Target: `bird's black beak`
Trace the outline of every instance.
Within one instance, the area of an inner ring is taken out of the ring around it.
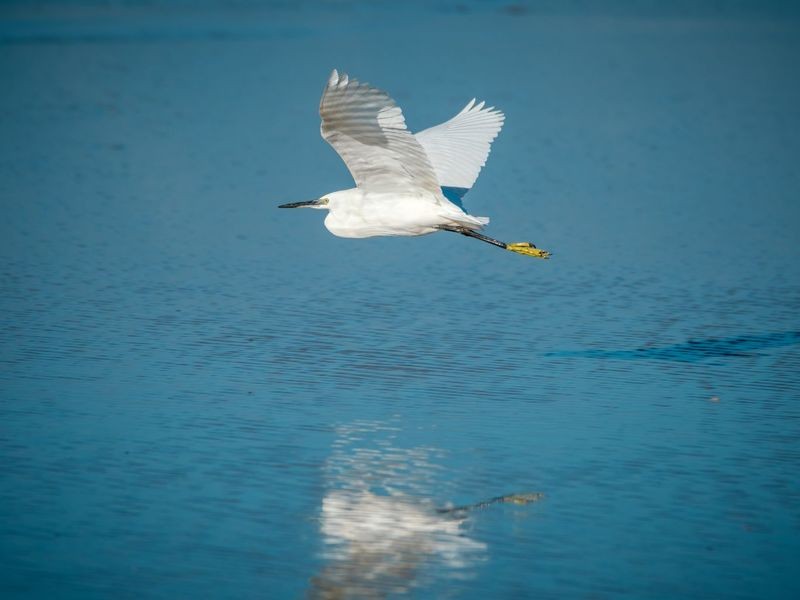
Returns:
[[[292,208],[311,207],[316,206],[320,204],[320,199],[317,200],[305,201],[283,204],[278,206],[278,208]]]

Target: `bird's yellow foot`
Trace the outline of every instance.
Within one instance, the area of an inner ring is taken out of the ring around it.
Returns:
[[[515,494],[503,497],[503,501],[507,503],[511,503],[519,505],[523,505],[535,502],[541,500],[544,496],[544,494],[540,492],[535,493]]]
[[[528,242],[520,242],[518,243],[510,243],[506,244],[506,249],[513,252],[520,254],[544,259],[548,259],[551,254],[545,250],[539,249],[534,245]]]

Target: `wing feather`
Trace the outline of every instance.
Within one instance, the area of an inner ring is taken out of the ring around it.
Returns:
[[[503,113],[493,107],[484,108],[485,102],[476,103],[474,98],[456,115],[448,121],[417,133],[415,136],[424,149],[432,165],[441,187],[460,189],[459,196],[472,187],[485,163],[490,151],[491,144],[500,132],[505,118]]]
[[[423,148],[414,136],[407,130],[402,111],[385,92],[350,78],[333,70],[320,102],[321,135],[336,151],[344,161],[359,188],[375,192],[416,192],[424,190],[439,193],[440,187],[432,166]]]

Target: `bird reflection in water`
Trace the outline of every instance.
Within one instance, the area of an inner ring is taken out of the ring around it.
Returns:
[[[433,461],[438,453],[434,448],[400,449],[390,443],[396,431],[384,425],[371,423],[359,423],[341,429],[332,454],[326,465],[327,491],[323,499],[320,520],[326,564],[320,573],[312,579],[309,597],[321,599],[356,598],[383,598],[402,594],[431,581],[434,577],[465,578],[469,576],[470,567],[485,559],[487,545],[468,536],[464,526],[471,510],[499,502],[525,504],[539,499],[542,494],[524,494],[499,497],[472,505],[438,509],[431,499],[438,470]]]

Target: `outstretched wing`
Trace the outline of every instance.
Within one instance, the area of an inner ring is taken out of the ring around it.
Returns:
[[[370,192],[418,192],[424,190],[439,193],[440,187],[433,169],[423,148],[414,136],[407,130],[401,110],[385,92],[350,79],[346,74],[340,75],[333,69],[320,103],[321,135],[338,153],[351,173],[358,187]]]
[[[492,141],[496,138],[502,127],[505,118],[502,112],[491,107],[484,108],[484,101],[476,105],[474,98],[464,109],[448,121],[417,133],[415,136],[424,149],[432,165],[445,195],[452,201],[460,205],[460,198],[472,187],[487,159]]]

